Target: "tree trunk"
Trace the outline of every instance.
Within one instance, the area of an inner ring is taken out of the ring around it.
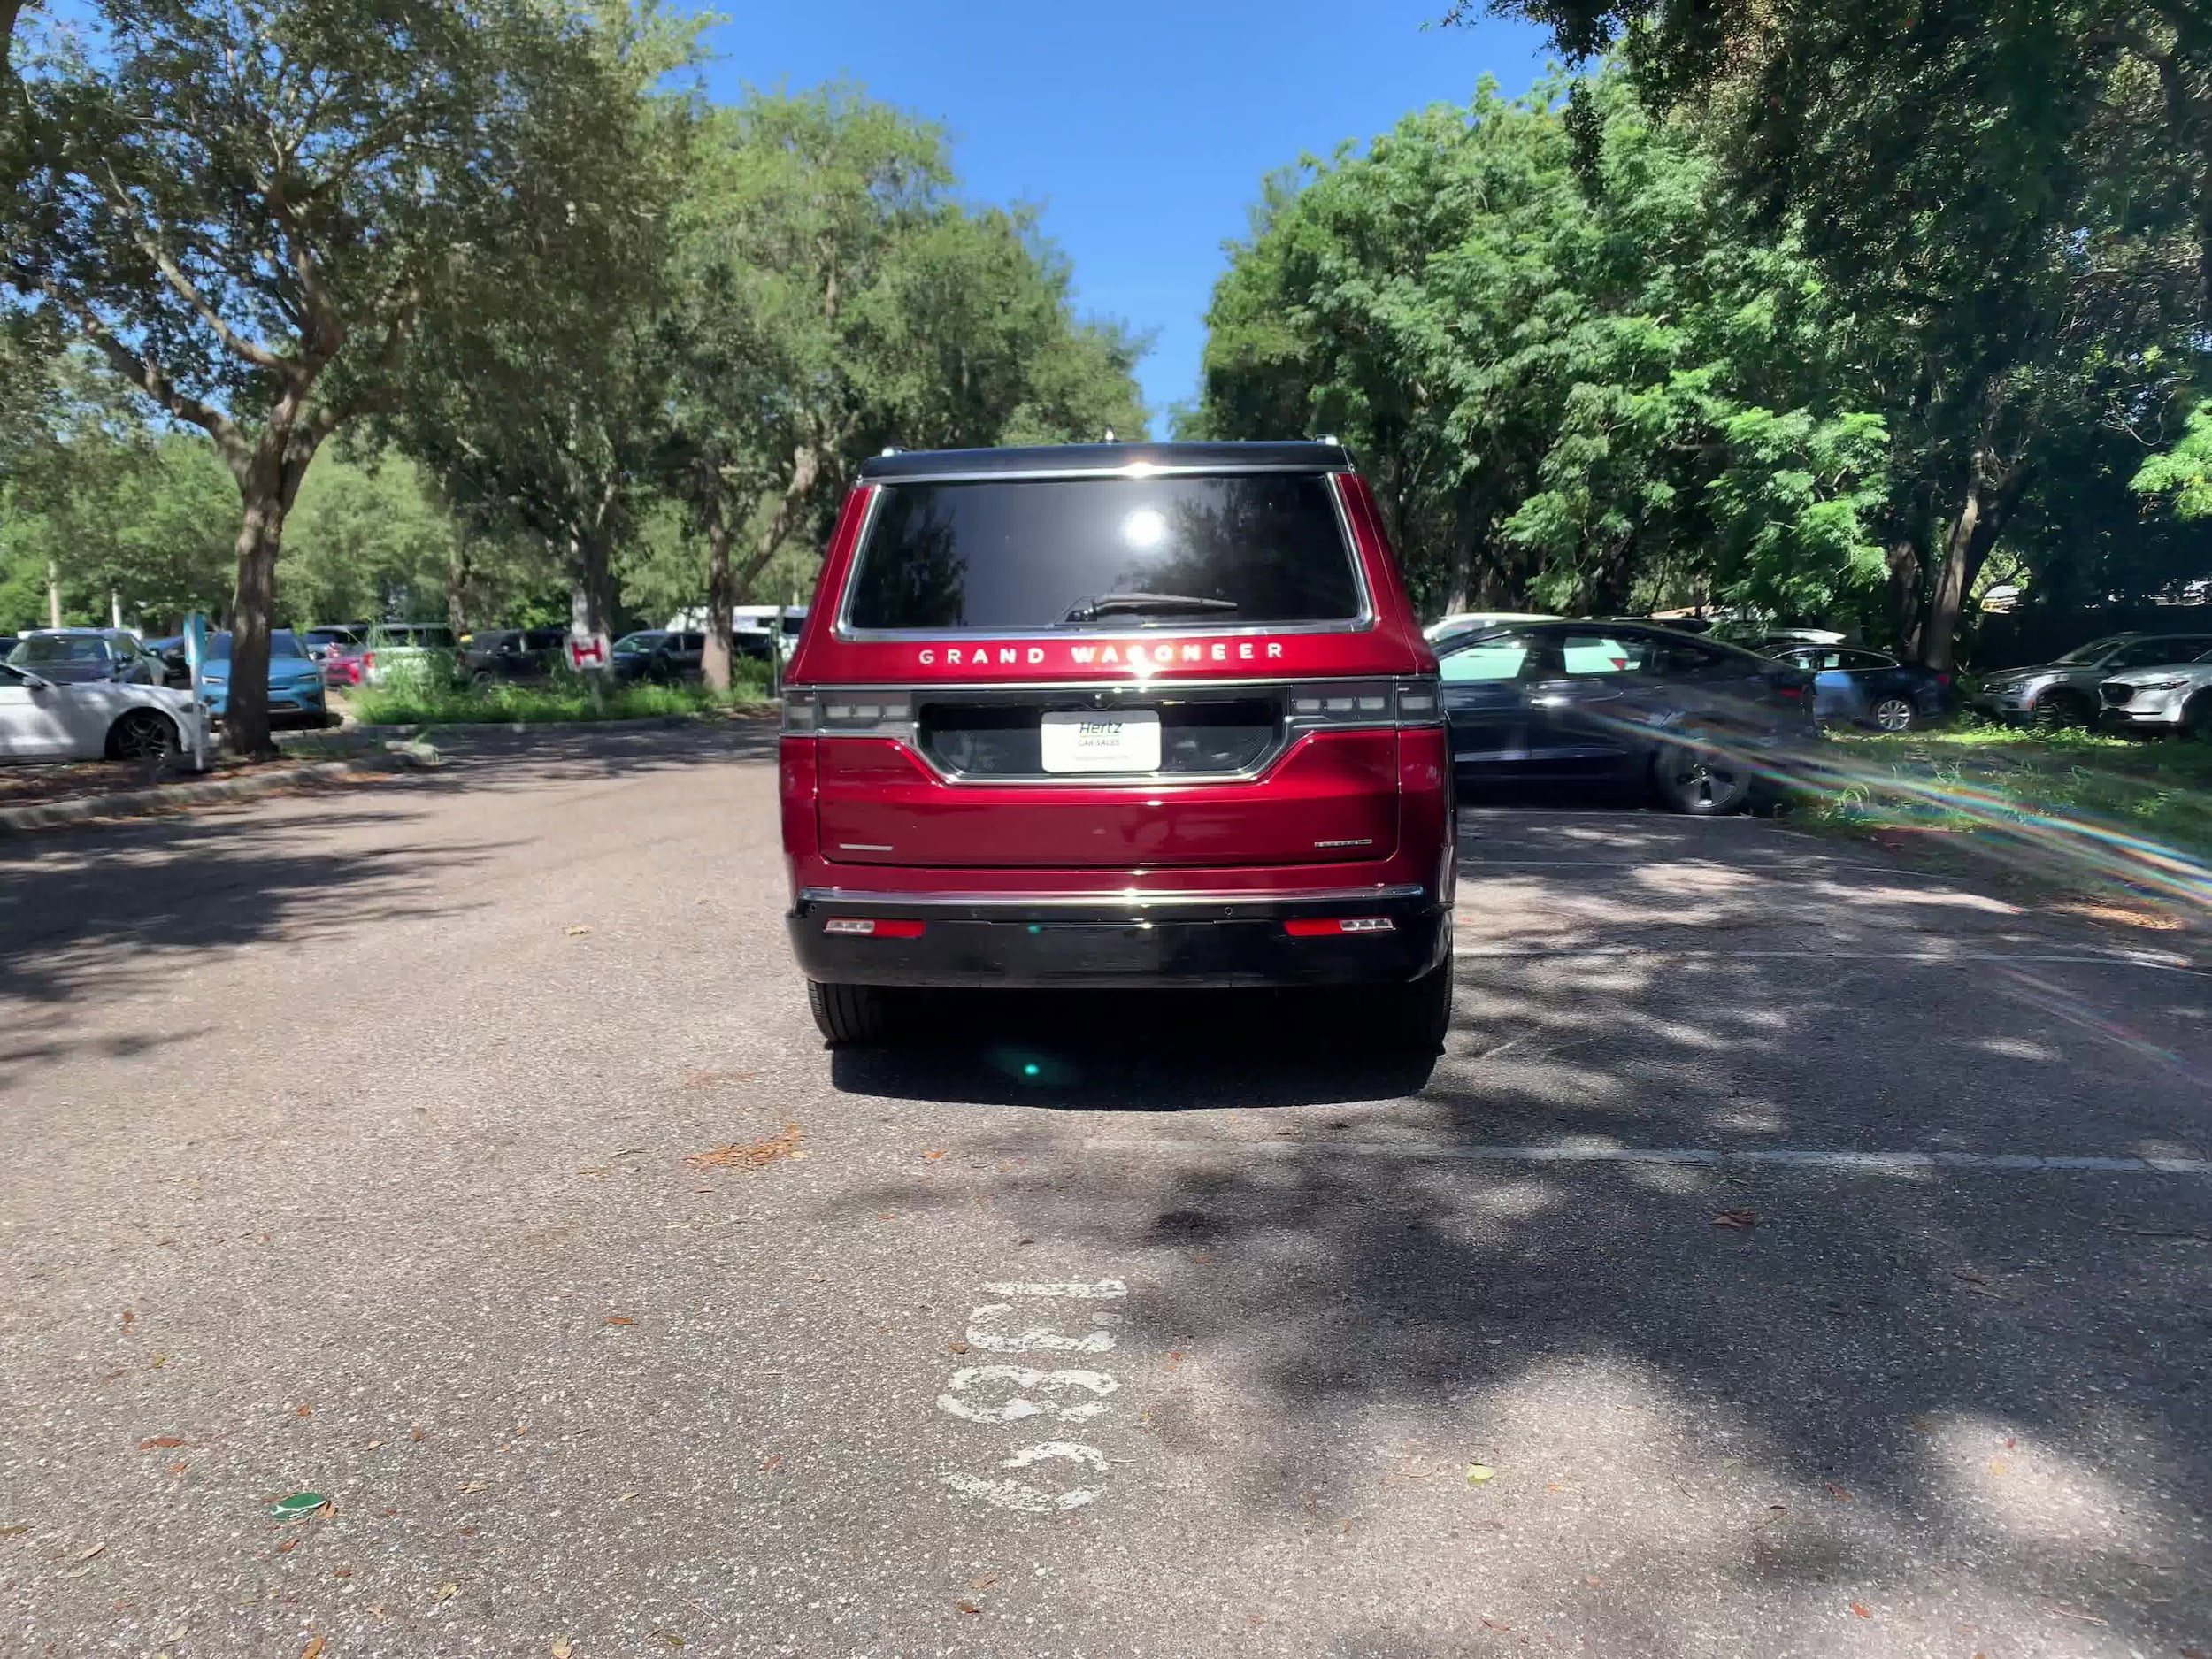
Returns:
[[[449,541],[446,606],[448,623],[457,643],[468,629],[467,586],[471,577],[468,540],[455,534]]]
[[[269,635],[273,621],[275,566],[281,540],[282,509],[275,489],[248,496],[237,543],[237,574],[231,618],[232,647],[225,718],[226,745],[233,753],[254,758],[273,757],[277,751],[271,732],[268,706]]]
[[[611,579],[611,551],[604,535],[595,529],[572,531],[569,544],[572,580],[572,621],[576,631],[593,635],[611,629],[613,610]]]
[[[1955,666],[1955,638],[1965,599],[2033,474],[2033,466],[2018,462],[2007,468],[1989,449],[1977,449],[1970,461],[1969,473],[1957,513],[1949,527],[1926,613],[1926,626],[1916,659],[1928,667],[1947,671]]]
[[[47,570],[50,626],[58,630],[63,625],[58,567],[58,561],[50,557]]]
[[[710,492],[701,511],[709,552],[707,580],[707,612],[702,674],[708,688],[726,693],[732,682],[733,591],[729,561],[730,532],[718,488]]]

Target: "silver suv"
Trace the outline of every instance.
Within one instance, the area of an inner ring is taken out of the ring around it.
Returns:
[[[2191,661],[2212,649],[2212,630],[2188,634],[2119,634],[2092,641],[2046,664],[2005,671],[1985,677],[1972,703],[1978,710],[2001,719],[2032,719],[2052,725],[2089,725],[2098,717],[2100,682],[2125,671]]]

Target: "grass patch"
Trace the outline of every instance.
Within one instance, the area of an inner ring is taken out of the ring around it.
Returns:
[[[741,679],[728,693],[718,693],[703,686],[638,684],[609,687],[597,696],[583,680],[565,679],[544,685],[501,684],[480,687],[416,685],[364,687],[349,698],[349,709],[357,722],[378,725],[532,724],[703,716],[738,708],[760,706],[768,700],[764,676],[759,682]]]
[[[2212,743],[2071,731],[2040,733],[1971,723],[1952,729],[1900,736],[1846,733],[1823,744],[1801,804],[1805,823],[1845,834],[1925,828],[1957,833],[2033,872],[2072,884],[2114,881],[2212,906]]]

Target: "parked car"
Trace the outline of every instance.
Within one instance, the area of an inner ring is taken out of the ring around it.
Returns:
[[[2193,662],[2132,670],[2104,681],[2100,687],[2100,722],[2107,727],[2170,733],[2212,740],[2212,650]]]
[[[38,629],[21,636],[6,657],[8,662],[57,685],[104,680],[151,685],[162,684],[165,675],[160,661],[130,634],[115,628]]]
[[[654,629],[634,632],[614,641],[612,648],[612,668],[618,682],[649,681],[666,684],[702,678],[704,645],[704,633]]]
[[[326,647],[319,660],[321,675],[326,689],[351,689],[363,684],[366,649],[365,641],[358,643],[334,642]]]
[[[939,986],[1113,987],[1333,986],[1374,1042],[1433,1054],[1449,1018],[1455,850],[1450,780],[1433,666],[1368,488],[1335,442],[1098,445],[887,454],[865,461],[830,543],[820,588],[786,677],[780,818],[793,893],[788,930],[819,1029],[833,1042],[876,1040],[894,1028],[905,987]]]
[[[1496,628],[1448,644],[1439,657],[1440,672],[1455,773],[1463,782],[1609,782],[1649,788],[1678,811],[1714,815],[1740,810],[1778,790],[1794,751],[1816,737],[1810,674],[1733,646],[1658,626],[1610,622],[1561,622]]]
[[[1953,673],[1901,663],[1886,654],[1860,648],[1800,645],[1772,651],[1769,655],[1813,675],[1815,715],[1820,720],[1868,725],[1886,733],[1901,733],[1945,718],[1955,710],[1958,695]]]
[[[174,688],[189,688],[190,671],[183,635],[150,639],[142,641],[144,649],[158,661],[162,676],[161,683]]]
[[[353,650],[357,652],[363,648],[371,624],[316,624],[296,633],[310,657],[319,662],[324,660],[334,651]]]
[[[195,733],[204,748],[207,716],[187,695],[155,684],[111,678],[55,682],[36,671],[11,664],[0,664],[0,762],[31,762],[103,758],[158,763],[190,750]]]
[[[567,625],[526,629],[507,628],[479,630],[462,639],[458,658],[458,673],[463,680],[473,685],[539,680],[549,677],[563,660],[565,642],[571,632]]]
[[[303,724],[321,726],[328,722],[322,672],[291,630],[277,629],[270,633],[270,657],[267,674],[269,714],[272,725]],[[227,715],[234,638],[227,629],[210,635],[201,675],[202,695],[211,713],[219,719]]]
[[[733,644],[741,655],[764,660],[772,652],[787,660],[802,633],[808,608],[803,606],[746,606],[733,608]]]
[[[1482,612],[1451,613],[1426,626],[1423,631],[1425,637],[1433,648],[1440,649],[1451,641],[1494,626],[1505,624],[1560,619],[1548,613]]]
[[[2109,635],[2088,642],[2046,664],[1985,675],[1972,700],[1973,706],[1993,718],[2062,726],[2086,725],[2096,718],[2101,703],[2099,687],[2104,680],[2132,670],[2191,662],[2212,649],[2212,627],[2188,633],[2157,634],[2130,633]]]
[[[457,645],[452,627],[443,624],[381,623],[371,626],[360,665],[362,682],[373,687],[412,680],[428,683],[450,680],[454,675]]]

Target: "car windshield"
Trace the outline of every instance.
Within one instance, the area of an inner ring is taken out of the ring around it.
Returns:
[[[2088,642],[2053,659],[2055,664],[2087,664],[2101,661],[2126,641],[2128,635],[2108,636]]]
[[[280,659],[305,658],[307,654],[294,634],[288,630],[273,630],[270,636],[270,656],[273,662]],[[216,634],[210,638],[206,657],[209,661],[227,660],[232,655],[232,634],[226,631]]]
[[[628,634],[615,642],[613,649],[618,652],[637,653],[653,650],[668,637],[665,634],[657,631],[647,631]]]
[[[8,658],[13,664],[35,669],[42,664],[56,665],[62,664],[104,661],[107,656],[106,642],[97,635],[33,635],[19,641]]]
[[[396,625],[377,628],[372,637],[372,643],[379,648],[442,649],[451,649],[454,643],[454,634],[449,626],[428,625]]]
[[[1317,472],[1164,478],[1012,479],[894,485],[883,493],[852,585],[847,620],[855,630],[1019,630],[1102,626],[1116,629],[1353,621],[1363,604],[1329,482]]]

